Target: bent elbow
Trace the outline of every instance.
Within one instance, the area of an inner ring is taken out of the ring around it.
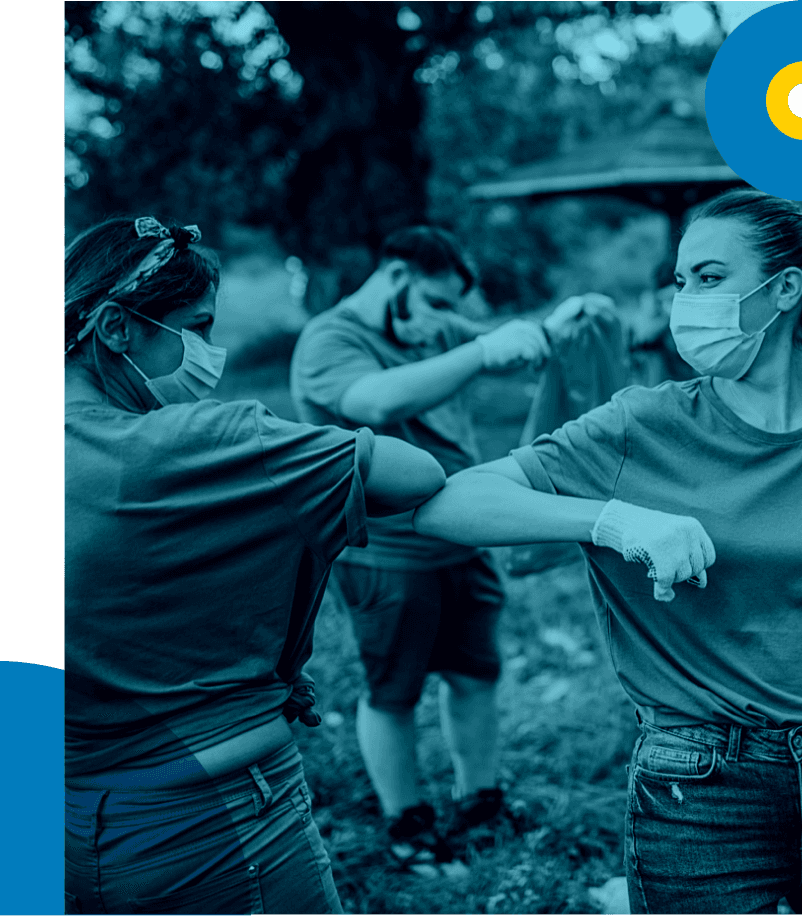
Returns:
[[[444,487],[447,479],[444,469],[441,466],[434,458],[431,467],[428,471],[428,479],[424,499],[428,499]]]
[[[410,489],[408,492],[407,509],[415,509],[430,499],[446,485],[446,473],[435,459],[431,458],[424,467],[419,469],[415,480],[410,482]]]
[[[431,508],[427,500],[415,510],[412,517],[412,524],[416,533],[424,536],[433,537],[437,536],[437,532],[431,524],[432,514]]]

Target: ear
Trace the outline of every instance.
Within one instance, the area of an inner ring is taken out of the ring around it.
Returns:
[[[795,267],[787,268],[782,277],[782,284],[780,288],[777,306],[780,310],[785,312],[790,311],[799,303],[802,298],[802,269]]]
[[[409,265],[404,261],[400,259],[395,259],[388,262],[384,265],[384,272],[396,292],[409,283],[410,275]]]
[[[123,353],[128,350],[130,341],[130,322],[128,312],[114,301],[105,303],[96,321],[95,332],[102,342],[111,350],[116,353]]]

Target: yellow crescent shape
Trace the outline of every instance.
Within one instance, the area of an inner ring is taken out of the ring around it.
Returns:
[[[802,60],[790,64],[779,70],[770,82],[766,95],[766,108],[772,122],[782,133],[794,139],[802,140],[802,118],[795,114],[790,107],[789,96],[792,90],[802,84]]]

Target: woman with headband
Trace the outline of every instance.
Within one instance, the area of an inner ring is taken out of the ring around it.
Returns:
[[[326,854],[312,817],[302,764],[286,720],[316,725],[313,686],[301,669],[311,653],[312,631],[332,560],[347,545],[365,545],[366,515],[408,511],[444,485],[444,472],[429,454],[391,437],[282,421],[257,402],[222,403],[204,399],[220,377],[226,353],[210,343],[220,271],[216,259],[194,245],[201,237],[196,227],[166,228],[151,218],[110,220],[78,236],[66,253],[66,767],[67,803],[66,879],[68,913],[341,913]],[[623,549],[650,561],[664,588],[680,575],[702,574],[713,558],[712,544],[694,519],[662,516],[661,543],[615,524]],[[587,508],[584,501],[551,497],[526,534],[531,539],[562,539],[567,519]]]
[[[317,725],[312,681],[301,670],[311,653],[312,630],[333,558],[346,546],[366,543],[366,514],[408,511],[443,485],[444,473],[432,456],[395,439],[282,421],[257,402],[222,403],[205,400],[222,373],[226,352],[210,343],[220,271],[214,255],[195,247],[201,236],[196,226],[167,228],[151,218],[110,220],[78,236],[66,253],[66,766],[67,802],[66,884],[68,912],[312,913],[341,911],[328,859],[311,815],[309,795],[288,720]]]
[[[456,474],[414,517],[418,531],[465,544],[525,543],[530,520],[550,493],[599,500],[596,511],[565,529],[565,539],[583,542],[596,611],[615,671],[637,709],[642,732],[631,759],[625,854],[632,913],[775,913],[782,897],[802,912],[802,824],[800,820],[802,749],[802,205],[748,189],[725,193],[698,209],[680,242],[670,325],[679,353],[701,376],[690,381],[625,389],[605,404],[503,459]],[[604,547],[618,544],[616,524],[625,518],[659,538],[663,525],[657,513],[617,504],[621,500],[697,517],[715,542],[717,558],[705,592],[679,584],[674,602],[658,606],[635,570]]]

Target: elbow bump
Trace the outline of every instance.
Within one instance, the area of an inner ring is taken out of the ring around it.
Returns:
[[[441,466],[438,463],[432,470],[432,480],[431,493],[433,494],[444,488],[447,479],[445,472]]]

